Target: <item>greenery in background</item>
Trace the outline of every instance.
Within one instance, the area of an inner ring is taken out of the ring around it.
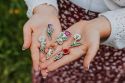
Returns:
[[[22,30],[23,26],[27,19],[26,16],[26,7],[24,1],[25,0],[0,0],[0,83],[31,83],[31,60],[29,51],[24,52],[21,50],[23,41],[23,34]]]

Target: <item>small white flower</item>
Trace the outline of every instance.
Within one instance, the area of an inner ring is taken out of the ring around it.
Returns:
[[[74,37],[75,40],[77,41],[81,39],[81,35],[79,34],[75,34]]]
[[[46,40],[45,36],[40,36],[38,40],[40,42],[45,42]]]

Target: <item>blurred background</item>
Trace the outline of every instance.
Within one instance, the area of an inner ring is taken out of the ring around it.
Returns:
[[[26,16],[26,6],[24,2],[24,0],[0,0],[0,83],[31,83],[31,63],[30,52],[28,50],[24,52],[21,50],[23,42],[23,33],[22,31],[24,23],[29,19]]]

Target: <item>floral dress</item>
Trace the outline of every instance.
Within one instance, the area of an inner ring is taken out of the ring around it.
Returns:
[[[90,67],[89,71],[84,71],[83,66],[83,58],[85,57],[82,57],[79,59],[58,69],[57,70],[50,73],[46,79],[43,79],[40,73],[34,73],[33,71],[33,83],[125,83],[125,49],[116,49],[111,47],[100,45],[100,48],[97,54],[94,59],[90,65]],[[97,17],[99,13],[91,11],[88,11],[88,12],[84,9],[77,6],[68,0],[58,0],[59,12],[60,19],[61,25],[63,30],[65,30],[72,25],[82,19],[83,20],[89,20],[93,19]]]

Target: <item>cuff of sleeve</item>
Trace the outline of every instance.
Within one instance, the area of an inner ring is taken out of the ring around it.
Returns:
[[[125,30],[125,28],[123,28],[123,23],[125,25],[124,21],[125,23],[125,19],[123,19],[123,14],[124,16],[125,12],[121,13],[119,12],[122,10],[118,10],[116,11],[110,11],[103,13],[99,14],[99,16],[103,16],[107,18],[111,24],[111,33],[107,40],[106,40],[103,42],[100,43],[103,44],[113,47],[118,48],[123,48],[124,46],[124,40],[125,42],[124,38],[121,38],[122,35],[123,37]]]
[[[25,0],[26,3],[28,7],[27,16],[30,18],[33,14],[33,9],[38,6],[42,4],[48,3],[46,4],[54,6],[57,10],[58,12],[58,9],[57,0]]]

